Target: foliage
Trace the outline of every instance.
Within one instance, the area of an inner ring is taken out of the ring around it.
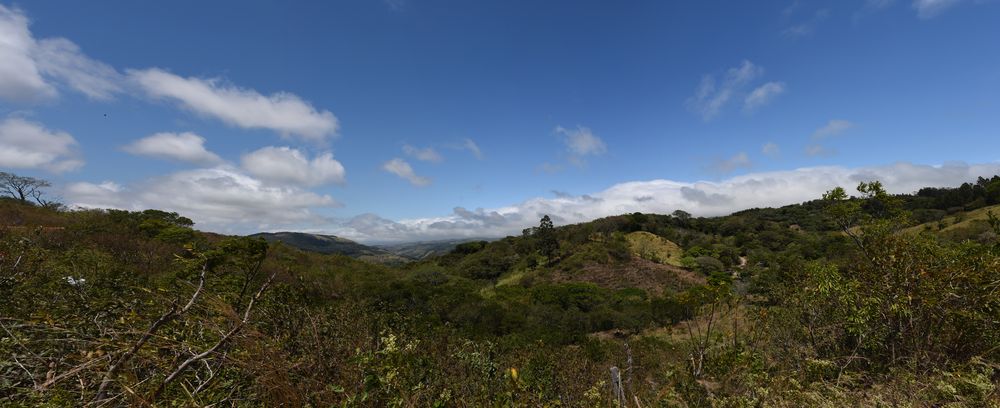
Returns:
[[[774,209],[752,209],[725,217],[699,218],[682,212],[666,215],[633,213],[559,228],[544,220],[518,237],[461,243],[448,254],[398,266],[379,265],[336,254],[312,253],[250,237],[227,237],[197,232],[188,218],[165,211],[66,211],[6,199],[0,206],[0,406],[154,405],[159,406],[608,406],[615,402],[610,368],[617,369],[628,406],[994,406],[1000,403],[1000,245],[982,232],[1000,233],[1000,221],[988,211],[998,177],[950,189],[923,190],[914,195],[891,195],[877,182],[860,184],[856,198],[837,188],[816,201]],[[980,220],[983,230],[967,240],[950,233],[905,229],[949,210],[941,206],[961,208],[949,216]],[[655,261],[656,248],[642,248],[646,242],[674,244],[676,263]]]

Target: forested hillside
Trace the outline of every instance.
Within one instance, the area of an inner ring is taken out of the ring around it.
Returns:
[[[701,218],[679,211],[669,215],[634,213],[557,227],[546,217],[517,237],[460,243],[449,253],[391,267],[342,255],[308,252],[262,239],[201,233],[184,216],[162,211],[70,210],[14,198],[0,201],[0,405],[15,406],[549,406],[733,406],[998,406],[1000,395],[1000,209],[1000,176],[949,189],[923,189],[911,195],[888,195],[879,182],[861,183],[853,193],[838,187],[813,201],[779,208],[753,209],[722,217]]]

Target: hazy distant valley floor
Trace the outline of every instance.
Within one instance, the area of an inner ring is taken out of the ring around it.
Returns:
[[[450,242],[378,249],[329,236],[285,233],[236,238],[199,232],[182,215],[158,211],[67,211],[4,199],[0,209],[0,406],[595,406],[781,407],[822,406],[1000,406],[1000,220],[1000,176],[952,189],[924,189],[913,195],[889,196],[876,184],[862,184],[855,199],[836,189],[820,200],[776,209],[753,209],[722,217],[700,219],[678,211],[671,215],[629,214],[556,228],[546,218],[522,235],[493,241]]]

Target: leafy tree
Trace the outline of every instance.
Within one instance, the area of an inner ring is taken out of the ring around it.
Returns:
[[[550,264],[559,248],[559,244],[555,234],[553,222],[548,215],[545,215],[541,218],[539,226],[535,234],[538,240],[538,245],[540,253],[549,259]]]

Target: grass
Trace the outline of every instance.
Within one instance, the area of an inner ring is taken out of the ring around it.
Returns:
[[[683,250],[676,244],[666,239],[651,233],[643,231],[638,231],[627,234],[626,238],[629,243],[630,250],[635,256],[658,263],[676,266],[681,266],[681,259],[683,255]]]
[[[1000,216],[1000,205],[994,205],[966,212],[962,212],[947,216],[939,221],[933,221],[921,224],[904,229],[904,232],[911,233],[917,233],[927,230],[948,233],[958,232],[962,230],[973,229],[982,229],[983,225],[987,225],[988,213],[992,211],[994,215]],[[939,229],[939,225],[944,225],[944,227]]]

